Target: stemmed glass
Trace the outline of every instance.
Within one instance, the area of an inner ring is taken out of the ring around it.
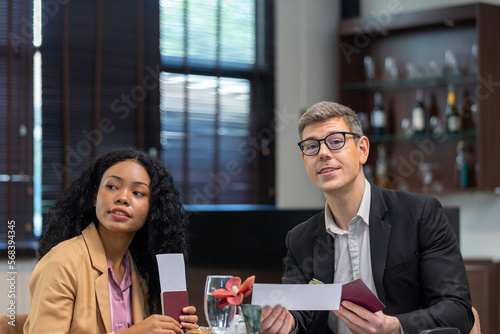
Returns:
[[[396,60],[392,57],[389,56],[385,58],[385,71],[386,79],[388,79],[393,80],[398,78],[398,68],[396,62]]]
[[[209,294],[213,291],[222,288],[224,288],[226,283],[232,276],[220,276],[208,275],[206,281],[204,295],[204,309],[207,322],[213,334],[222,334],[229,328],[236,312],[236,306],[228,305],[222,308],[217,306],[219,299]]]
[[[419,167],[420,177],[423,183],[423,189],[422,189],[424,193],[428,193],[430,190],[431,183],[433,182],[433,170],[432,172],[433,167],[431,163],[423,163],[423,162],[419,164]]]
[[[367,56],[364,57],[364,64],[365,76],[367,80],[373,80],[375,77],[375,66],[374,61],[372,57],[367,55]]]
[[[451,50],[447,50],[445,53],[444,66],[445,74],[452,75],[458,74],[458,64],[457,59],[454,52]]]

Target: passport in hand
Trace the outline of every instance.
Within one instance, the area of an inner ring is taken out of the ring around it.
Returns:
[[[163,314],[171,317],[177,321],[179,321],[179,316],[183,313],[182,310],[184,307],[188,306],[188,291],[167,291],[161,293],[162,312]]]
[[[372,312],[377,312],[382,310],[386,308],[385,306],[377,297],[366,285],[361,279],[357,279],[350,282],[343,284],[342,287],[341,302],[345,300],[352,302],[364,307]]]

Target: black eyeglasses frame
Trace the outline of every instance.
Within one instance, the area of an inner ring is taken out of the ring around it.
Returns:
[[[348,134],[358,138],[362,137],[360,134],[351,132],[333,132],[329,134],[324,138],[322,139],[306,139],[297,143],[301,152],[305,155],[308,156],[314,156],[318,154],[320,152],[321,148],[321,142],[324,142],[328,149],[333,150],[338,150],[342,149],[345,145],[346,141],[346,135]],[[336,134],[342,134],[344,138],[344,141],[342,146],[338,148],[332,148],[327,144],[326,139],[330,136]],[[318,149],[316,153],[312,154],[308,154],[304,153],[302,146],[303,143],[310,140],[313,140],[318,142]]]

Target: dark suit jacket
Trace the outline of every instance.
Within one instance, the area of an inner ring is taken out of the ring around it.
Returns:
[[[438,200],[430,196],[383,189],[372,184],[369,226],[372,269],[374,281],[379,299],[386,305],[385,314],[395,316],[399,319],[406,334],[417,333],[424,329],[439,327],[458,327],[462,333],[469,333],[474,323],[468,283],[465,268],[455,235],[442,211],[442,207]],[[325,283],[332,283],[334,274],[334,238],[325,230],[325,214],[321,212],[289,231],[286,240],[288,252],[285,262],[285,272],[282,283],[299,283],[304,284],[315,278]],[[331,333],[327,325],[328,311],[320,312],[292,312],[298,321],[301,333]]]

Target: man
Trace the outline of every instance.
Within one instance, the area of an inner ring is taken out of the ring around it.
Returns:
[[[300,147],[306,170],[313,184],[323,191],[326,199],[325,210],[289,231],[286,240],[288,252],[283,283],[307,284],[313,278],[326,283],[344,283],[360,277],[386,306],[385,310],[373,313],[359,305],[343,301],[338,311],[290,312],[279,305],[273,309],[266,307],[262,313],[262,333],[311,333],[315,334],[332,333],[418,333],[422,330],[440,327],[456,327],[463,333],[469,333],[474,321],[465,269],[455,236],[444,215],[440,203],[433,197],[383,189],[367,182],[362,167],[366,163],[369,152],[369,139],[363,135],[361,125],[355,112],[349,108],[333,102],[321,102],[310,107],[299,121]]]

